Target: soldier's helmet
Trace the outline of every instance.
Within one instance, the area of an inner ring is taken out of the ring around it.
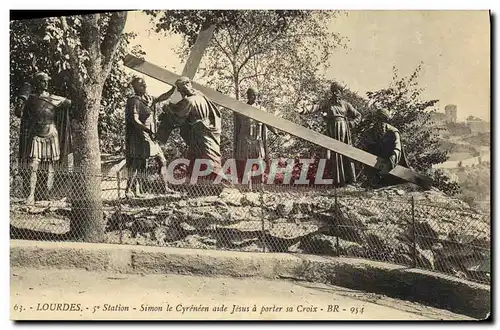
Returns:
[[[51,79],[49,75],[45,72],[37,72],[36,74],[35,72],[34,79],[35,81],[44,80],[49,80]]]

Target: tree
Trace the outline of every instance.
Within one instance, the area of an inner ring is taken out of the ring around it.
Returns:
[[[69,62],[67,56],[62,53],[61,45],[57,46],[46,33],[47,28],[50,23],[47,19],[34,19],[32,20],[18,20],[10,22],[10,98],[13,99],[24,81],[32,76],[36,71],[41,70],[46,72],[52,77],[51,84],[51,90],[57,94],[70,96],[73,91],[70,87],[69,72]],[[130,51],[138,56],[144,54],[139,45],[129,49],[130,40],[137,36],[133,33],[125,33],[123,37],[111,71],[104,85],[99,116],[99,124],[98,129],[100,140],[100,151],[107,153],[118,152],[122,146],[124,121],[123,116],[124,103],[130,91],[127,87],[131,77],[119,63],[124,55]],[[11,127],[10,134],[10,154],[12,160],[17,159],[18,147],[18,129],[19,121],[11,112],[10,123]],[[54,52],[54,47],[59,47],[58,52]]]
[[[201,27],[210,24],[216,24],[216,29],[212,41],[207,48],[199,70],[199,77],[205,80],[207,85],[223,93],[231,95],[239,100],[249,86],[259,87],[262,105],[275,114],[291,118],[296,108],[313,93],[316,83],[321,76],[319,71],[322,66],[326,68],[331,54],[336,47],[341,44],[341,37],[327,30],[328,22],[339,13],[334,11],[276,10],[249,10],[247,11],[190,11],[148,12],[154,19],[157,32],[170,32],[179,33],[186,36],[187,41],[179,53],[186,57],[190,47]],[[235,125],[224,115],[222,143],[224,147],[228,147],[235,136],[230,127]],[[240,116],[234,113],[233,120],[239,120]],[[230,153],[223,151],[226,156]]]
[[[54,83],[55,89],[73,100],[73,114],[74,164],[78,171],[73,179],[70,197],[74,216],[71,227],[72,234],[90,242],[98,242],[104,240],[103,208],[102,210],[100,175],[100,149],[98,123],[104,87],[109,77],[118,74],[116,66],[127,38],[123,33],[127,16],[127,12],[111,12],[102,14],[82,15],[67,17],[54,17],[24,22],[12,22],[11,27],[15,32],[11,33],[11,41],[15,41],[11,48],[11,98],[15,93],[17,88],[27,75],[38,69],[42,69],[55,76]],[[108,86],[122,83],[118,80],[110,80]]]
[[[425,171],[431,168],[432,165],[442,163],[448,159],[447,151],[440,148],[439,131],[431,125],[431,113],[435,112],[434,106],[439,100],[421,100],[421,94],[424,90],[418,86],[418,78],[422,65],[421,63],[409,77],[400,77],[397,69],[393,67],[393,80],[388,88],[383,89],[373,92],[367,92],[368,98],[380,106],[384,107],[390,111],[392,116],[390,120],[390,124],[397,128],[400,132],[403,145],[408,160],[411,167],[418,171]],[[365,113],[364,120],[358,131],[362,131],[368,126],[373,124],[373,117],[371,112]]]

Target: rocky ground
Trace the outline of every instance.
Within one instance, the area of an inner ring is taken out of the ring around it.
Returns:
[[[444,272],[457,276],[482,282],[489,282],[490,218],[457,199],[453,199],[436,190],[422,191],[412,183],[369,191],[355,187],[343,188],[336,191],[301,188],[279,189],[262,192],[244,192],[238,189],[225,188],[216,190],[199,187],[175,195],[143,197],[139,199],[105,200],[106,235],[109,243],[135,244],[192,248],[276,252],[304,253],[368,258]],[[51,202],[40,202],[34,207],[28,208],[13,200],[11,204],[11,229],[16,237],[30,235],[41,231],[64,236],[69,230],[69,220],[73,215],[65,201]]]

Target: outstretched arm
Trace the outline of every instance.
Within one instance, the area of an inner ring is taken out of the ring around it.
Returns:
[[[349,122],[351,128],[352,128],[358,125],[360,122],[362,118],[362,117],[361,113],[357,111],[357,110],[351,103],[347,102],[345,102],[346,107],[347,109],[347,113],[351,119]]]
[[[185,121],[189,114],[191,110],[191,105],[184,99],[179,102],[180,103],[172,104],[172,103],[164,106],[162,115],[159,119],[160,122],[158,131],[157,136],[158,141],[162,143],[166,143],[169,137],[173,130],[181,126]]]
[[[21,118],[23,115],[25,103],[26,99],[21,97],[17,97],[14,104],[15,108],[15,115],[19,118]]]
[[[392,167],[391,169],[395,168],[399,162],[401,157],[401,151],[402,149],[400,136],[399,132],[394,132],[394,138],[393,149],[392,154],[389,159],[390,162]]]
[[[165,93],[164,93],[157,98],[156,97],[155,103],[160,103],[169,99],[174,93],[176,89],[175,85],[174,87],[173,85],[172,88],[168,91]]]

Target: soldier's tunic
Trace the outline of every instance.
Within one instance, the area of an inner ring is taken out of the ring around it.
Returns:
[[[25,161],[30,159],[40,161],[59,161],[61,154],[61,150],[59,133],[56,125],[57,113],[58,109],[70,104],[69,100],[63,97],[48,94],[47,92],[41,95],[31,94],[27,97],[21,122],[21,132],[22,136],[20,146],[20,159]]]
[[[126,130],[125,134],[126,138],[125,149],[126,157],[129,159],[139,158],[137,159],[147,159],[150,157],[161,156],[162,152],[158,144],[152,140],[151,136],[140,127],[139,128],[134,119],[134,115],[138,115],[139,121],[154,132],[156,132],[155,119],[154,113],[152,106],[154,98],[148,95],[138,96],[140,95],[134,95],[128,99],[125,116],[126,122]]]
[[[330,137],[350,145],[352,144],[351,129],[361,121],[361,114],[348,102],[341,100],[338,105],[333,105],[329,103],[323,104],[320,109],[322,112],[327,125],[327,135]],[[339,185],[355,182],[355,167],[353,161],[349,158],[329,150],[324,150],[324,156],[327,161],[327,165],[328,177],[333,178],[334,184]]]

